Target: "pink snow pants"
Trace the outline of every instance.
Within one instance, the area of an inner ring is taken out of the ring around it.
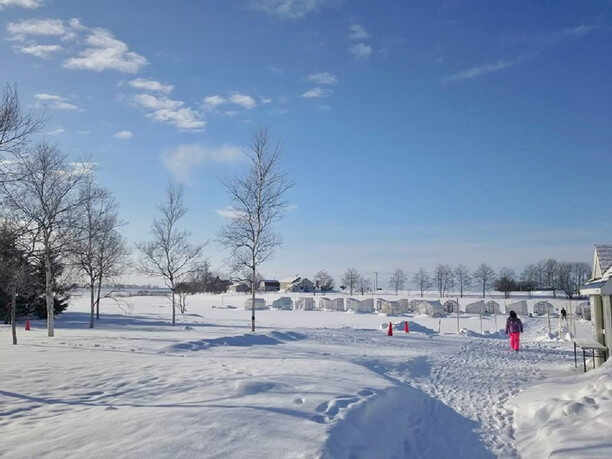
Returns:
[[[510,340],[510,345],[513,350],[518,351],[520,346],[520,333],[516,332],[515,333],[511,333],[509,334]]]

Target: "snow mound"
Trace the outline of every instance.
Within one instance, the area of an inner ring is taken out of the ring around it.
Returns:
[[[426,334],[431,335],[438,333],[430,328],[424,326],[416,322],[409,321],[409,332],[411,333],[413,332]],[[393,323],[394,330],[404,332],[404,320],[399,322]],[[382,330],[388,330],[389,322],[381,323],[380,328]]]
[[[517,447],[522,457],[612,457],[612,439],[609,434],[612,430],[612,365],[608,362],[598,369],[585,374],[561,378],[539,385],[520,393],[508,403],[516,408],[517,436]]]
[[[197,351],[220,346],[231,346],[248,347],[258,345],[276,345],[288,341],[304,340],[307,336],[293,332],[287,332],[283,333],[274,331],[266,334],[255,334],[249,333],[247,334],[215,338],[209,338],[198,340],[176,343],[166,348],[166,351],[172,352],[183,351]]]
[[[496,331],[484,330],[482,334],[468,329],[463,327],[458,333],[466,337],[489,338],[495,338],[497,339],[506,338],[506,334],[501,331]]]

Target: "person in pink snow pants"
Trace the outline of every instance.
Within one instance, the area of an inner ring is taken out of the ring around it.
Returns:
[[[508,336],[509,334],[510,343],[510,347],[514,350],[518,352],[520,347],[520,335],[523,331],[523,325],[521,321],[517,316],[516,311],[510,311],[509,316],[506,323],[506,327],[505,331]]]

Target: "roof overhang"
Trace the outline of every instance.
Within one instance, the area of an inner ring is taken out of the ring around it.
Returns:
[[[580,291],[581,295],[612,295],[612,278],[607,278],[609,279],[604,279],[592,281],[587,283],[581,287]]]

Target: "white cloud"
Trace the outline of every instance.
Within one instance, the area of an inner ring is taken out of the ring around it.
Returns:
[[[220,107],[220,106],[228,104],[237,105],[242,108],[249,110],[254,108],[257,104],[254,98],[248,95],[237,92],[232,92],[228,98],[218,95],[206,96],[203,100],[204,105],[207,110],[214,110]],[[227,114],[237,114],[236,110],[231,110],[224,112]],[[261,102],[265,104],[270,102]]]
[[[451,75],[442,81],[446,83],[454,81],[458,81],[472,79],[476,78],[480,76],[500,71],[511,67],[517,64],[519,60],[510,61],[502,59],[495,62],[486,63],[463,70]]]
[[[138,94],[132,99],[135,104],[150,111],[146,116],[157,121],[165,122],[173,125],[182,130],[201,130],[205,127],[206,122],[202,120],[200,115],[197,111],[185,106],[184,102],[170,99],[165,96],[156,96],[149,94]]]
[[[9,40],[23,41],[29,36],[40,36],[53,37],[51,36],[61,37],[68,33],[68,29],[62,20],[56,19],[30,19],[15,23],[8,23],[7,28],[9,35]]]
[[[72,57],[65,60],[64,67],[71,69],[80,69],[101,72],[105,70],[114,70],[126,73],[135,73],[148,63],[146,58],[134,52],[129,50],[128,46],[123,42],[115,38],[111,32],[105,29],[99,28],[94,28],[89,33],[86,39],[88,47],[78,53],[78,57]]]
[[[354,24],[349,27],[349,33],[348,38],[352,40],[361,40],[365,39],[369,37],[369,33],[366,31],[364,27],[358,24]]]
[[[42,5],[42,0],[0,0],[0,10],[9,7],[13,6],[25,8],[30,9],[36,9]]]
[[[48,108],[58,110],[80,110],[78,106],[74,104],[68,102],[67,98],[61,96],[44,93],[38,93],[33,96]]]
[[[214,96],[209,96],[204,98],[204,105],[209,109],[213,109],[217,107],[226,103],[227,103],[227,100],[223,97],[219,95],[212,95]]]
[[[357,60],[364,60],[369,58],[372,52],[372,46],[364,43],[358,43],[348,48],[349,53]]]
[[[63,133],[66,131],[62,128],[56,128],[56,129],[49,131],[45,132],[45,134],[50,135],[58,135]]]
[[[309,75],[308,78],[309,81],[316,84],[329,85],[333,85],[337,84],[338,80],[336,76],[328,72],[320,72],[322,73],[317,73]]]
[[[242,215],[242,212],[236,209],[231,206],[228,206],[223,209],[216,209],[215,212],[219,215],[225,218],[230,219],[236,218]]]
[[[575,27],[565,29],[560,33],[564,37],[573,37],[577,38],[582,36],[598,28],[597,25],[582,24]]]
[[[29,46],[25,46],[15,47],[15,51],[25,54],[29,54],[41,58],[46,58],[62,49],[62,47],[58,45],[42,45],[34,44]]]
[[[272,99],[270,98],[260,97],[260,100],[262,104],[270,104],[272,101]]]
[[[321,87],[316,87],[307,91],[301,95],[301,97],[306,98],[324,98],[329,96],[330,92],[329,90],[320,88]]]
[[[296,19],[301,18],[315,11],[324,6],[338,3],[338,0],[250,0],[252,7],[258,10],[286,19]]]
[[[133,137],[133,133],[131,131],[127,130],[123,130],[114,134],[113,137],[119,139],[129,139]]]
[[[208,163],[231,163],[241,160],[244,156],[242,149],[236,146],[229,144],[222,145],[218,147],[209,147],[198,144],[191,144],[189,145],[181,145],[173,150],[165,152],[162,156],[162,163],[173,175],[177,179],[184,182],[189,182],[194,172],[199,168]]]
[[[246,109],[251,109],[255,107],[256,103],[253,97],[236,92],[230,96],[228,100],[230,103],[238,105]]]
[[[165,84],[155,80],[141,78],[137,78],[128,82],[128,85],[136,89],[157,92],[165,94],[169,94],[174,89],[173,85]]]

